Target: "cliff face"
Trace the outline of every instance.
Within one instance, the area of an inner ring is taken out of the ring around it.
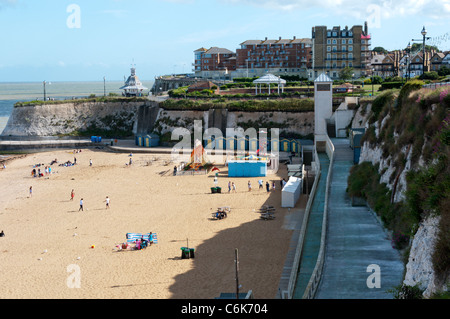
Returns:
[[[132,133],[134,124],[137,118],[138,108],[145,103],[139,102],[96,102],[74,103],[69,102],[62,104],[53,104],[31,105],[15,107],[2,134],[4,136],[30,136],[34,135],[39,136],[49,136],[71,134],[78,132],[88,131],[93,129],[97,130],[122,132],[123,134]]]
[[[391,191],[391,203],[403,203],[405,208],[411,210],[411,201],[421,202],[421,208],[416,210],[420,213],[420,221],[411,226],[410,248],[404,281],[405,286],[417,286],[424,292],[423,296],[427,298],[437,292],[446,291],[449,282],[448,263],[448,256],[438,256],[448,254],[448,230],[443,230],[442,221],[448,217],[448,206],[437,201],[448,202],[448,194],[444,188],[432,194],[436,199],[429,199],[429,191],[420,189],[440,187],[432,183],[437,183],[441,178],[448,180],[448,169],[443,168],[444,177],[434,176],[422,184],[414,185],[412,179],[408,178],[408,174],[423,171],[434,165],[442,164],[448,166],[448,136],[442,142],[442,136],[448,134],[449,110],[448,99],[443,91],[433,92],[422,89],[413,91],[402,97],[390,92],[363,107],[366,111],[365,116],[359,117],[358,121],[365,125],[366,131],[361,149],[360,162],[369,162],[378,167],[378,172],[380,176],[380,184],[385,183],[387,188]],[[410,197],[414,190],[419,198]],[[384,99],[381,105],[374,105]],[[436,269],[445,269],[437,273]]]

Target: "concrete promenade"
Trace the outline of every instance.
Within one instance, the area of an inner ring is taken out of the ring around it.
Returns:
[[[311,208],[305,235],[300,262],[299,269],[293,295],[293,299],[302,299],[304,293],[312,274],[317,261],[320,248],[323,218],[325,197],[326,182],[327,178],[330,161],[326,153],[320,153],[318,154],[321,167],[321,176],[320,176],[315,195]]]
[[[400,284],[402,280],[404,267],[398,252],[392,248],[388,237],[378,219],[367,207],[352,207],[350,199],[346,193],[347,183],[350,169],[353,165],[353,151],[350,147],[348,139],[332,139],[335,149],[335,157],[333,167],[329,198],[328,225],[325,259],[322,278],[314,299],[391,299],[392,295],[386,291]],[[369,288],[367,283],[376,283],[375,269],[379,270],[379,277],[380,288],[375,287]],[[321,174],[327,174],[324,170]]]

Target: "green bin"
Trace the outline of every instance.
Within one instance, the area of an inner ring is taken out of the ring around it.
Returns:
[[[217,193],[221,193],[221,187],[216,187],[216,191]]]
[[[195,249],[194,248],[191,248],[189,249],[190,253],[190,258],[195,258],[195,254],[194,253]]]
[[[211,193],[217,193],[217,191],[216,187],[211,187]]]
[[[189,252],[190,254],[189,248],[185,247],[181,247],[182,255],[181,253],[181,258],[184,259],[189,259]]]

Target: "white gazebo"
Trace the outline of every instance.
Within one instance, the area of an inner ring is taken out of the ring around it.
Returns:
[[[139,79],[136,74],[136,70],[134,66],[131,69],[131,75],[130,75],[125,83],[126,84],[119,89],[124,89],[124,95],[128,97],[131,96],[141,96],[143,91],[143,90],[147,90],[149,88],[144,87]]]
[[[267,74],[253,81],[254,84],[256,84],[255,90],[255,94],[258,94],[258,84],[259,86],[259,93],[261,93],[261,84],[268,84],[268,92],[270,96],[270,92],[271,84],[274,84],[278,86],[278,95],[280,92],[280,86],[282,90],[283,93],[284,91],[284,87],[287,81],[283,79],[272,74]]]

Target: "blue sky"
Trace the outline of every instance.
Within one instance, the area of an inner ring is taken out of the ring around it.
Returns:
[[[420,39],[423,25],[427,28],[428,34],[439,49],[450,50],[450,0],[220,0],[12,0],[0,0],[0,82],[19,81],[103,81],[103,77],[111,81],[120,81],[130,73],[129,69],[134,60],[139,77],[143,80],[152,80],[155,76],[173,73],[192,72],[193,51],[201,47],[208,48],[214,46],[222,47],[235,51],[241,42],[249,39],[311,37],[311,27],[318,25],[349,27],[368,21],[372,39],[372,47],[381,46],[391,50],[404,48],[411,39]]]

